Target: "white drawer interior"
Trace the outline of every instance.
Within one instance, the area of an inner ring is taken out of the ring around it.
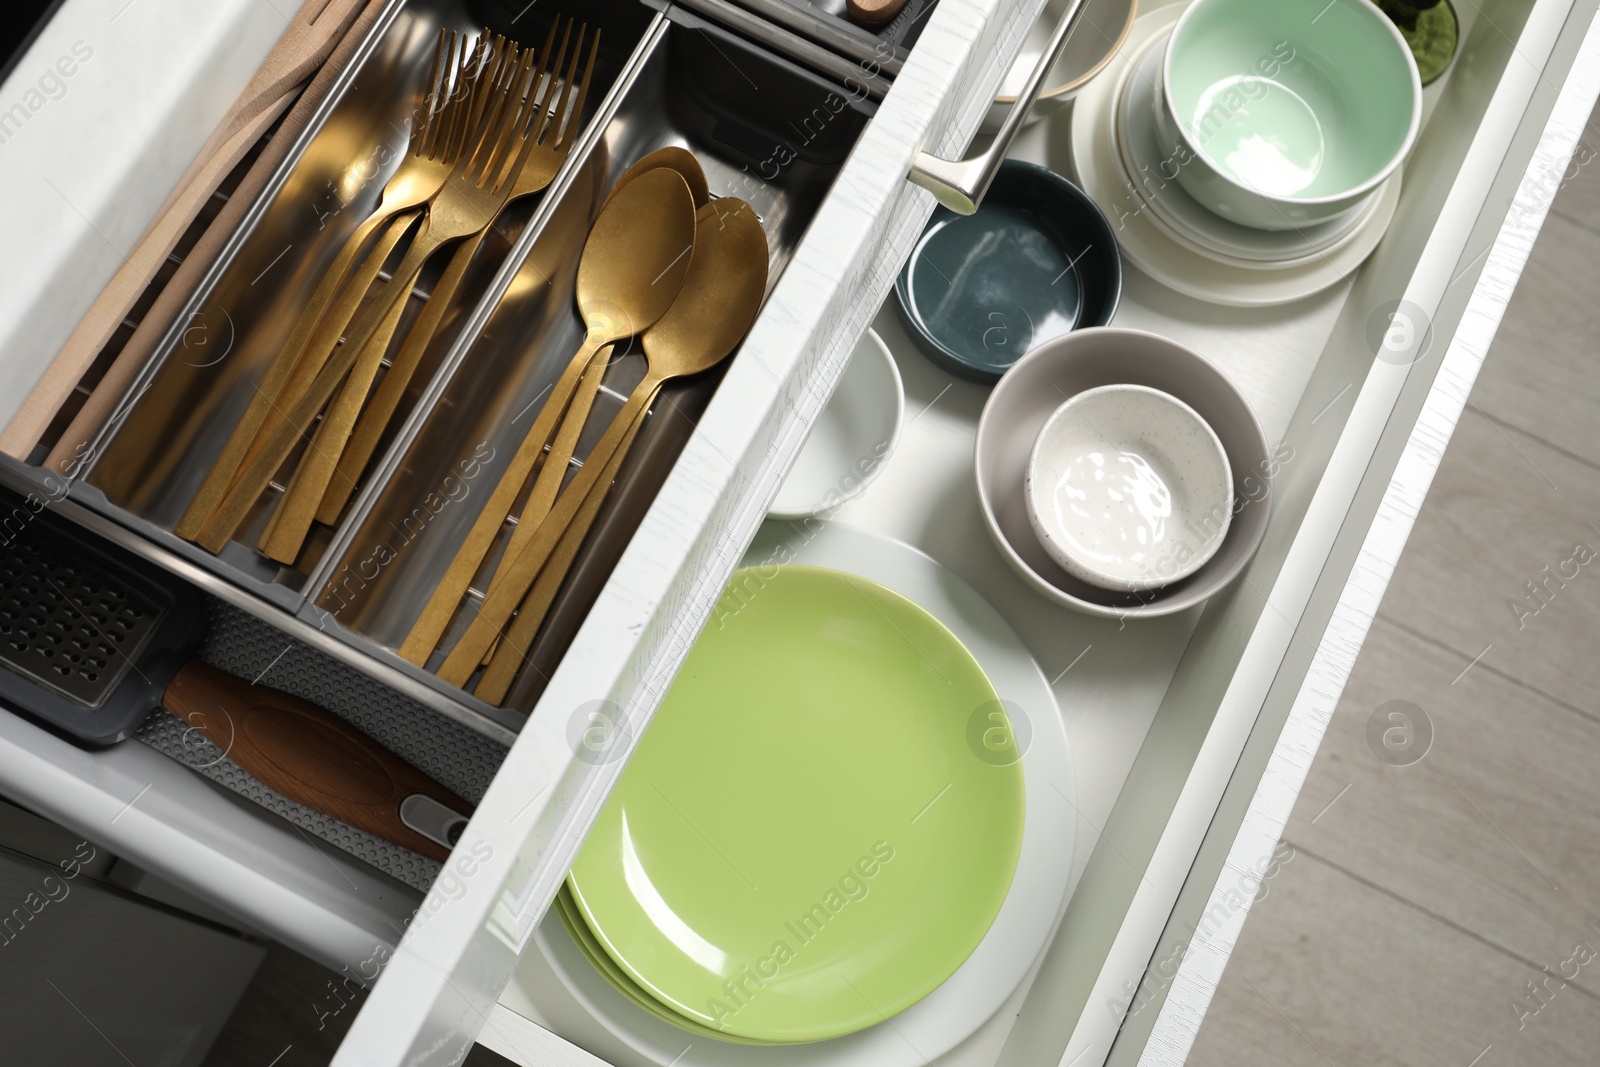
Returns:
[[[985,391],[950,378],[915,352],[891,307],[875,317],[907,380],[909,422],[894,459],[868,492],[836,513],[836,519],[895,537],[929,553],[980,590],[1009,619],[1054,684],[1075,754],[1081,841],[1074,891],[1061,927],[1030,982],[984,1030],[939,1063],[1103,1062],[1123,1021],[1126,981],[1138,984],[1279,669],[1303,663],[1322,635],[1309,606],[1314,592],[1346,575],[1325,569],[1336,537],[1362,481],[1393,467],[1369,466],[1385,434],[1409,430],[1391,420],[1413,417],[1465,308],[1483,249],[1467,244],[1481,220],[1492,235],[1533,146],[1515,135],[1520,123],[1541,124],[1550,104],[1538,86],[1566,77],[1557,38],[1583,31],[1594,6],[1556,1],[1532,6],[1509,3],[1462,9],[1463,44],[1457,72],[1427,90],[1428,122],[1408,165],[1400,211],[1381,246],[1349,282],[1292,305],[1258,310],[1219,308],[1177,294],[1130,270],[1116,324],[1156,331],[1191,345],[1221,366],[1252,402],[1272,442],[1288,445],[1267,542],[1241,581],[1202,610],[1162,620],[1118,622],[1079,616],[1045,602],[1009,570],[984,530],[971,475],[972,440]],[[539,961],[526,955],[500,1003],[613,1063],[649,1062],[588,1017]],[[1434,336],[1422,358],[1405,366],[1377,359],[1368,332],[1387,302],[1404,298],[1426,316]],[[1013,154],[1071,173],[1066,117],[1025,132]],[[706,606],[688,590],[700,576],[687,567],[665,596],[691,631]],[[726,576],[756,522],[742,512],[711,558]]]

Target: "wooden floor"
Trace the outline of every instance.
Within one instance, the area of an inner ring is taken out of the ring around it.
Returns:
[[[1198,1067],[1600,1065],[1600,154],[1600,115],[1597,111],[1522,278],[1284,835],[1292,854],[1252,910],[1189,1061]]]

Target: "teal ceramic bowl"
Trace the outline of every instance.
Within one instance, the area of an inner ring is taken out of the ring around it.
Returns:
[[[895,283],[897,303],[910,338],[932,362],[954,375],[982,383],[993,384],[1030,349],[1076,329],[1109,324],[1120,299],[1122,276],[1120,253],[1112,227],[1092,198],[1060,174],[1022,160],[1006,159],[977,212],[966,217],[938,207]]]
[[[1155,122],[1175,166],[1179,183],[1204,206],[1235,222],[1267,230],[1287,230],[1335,218],[1355,207],[1400,166],[1418,134],[1422,90],[1415,60],[1396,26],[1368,0],[1195,0],[1177,23],[1167,47]]]

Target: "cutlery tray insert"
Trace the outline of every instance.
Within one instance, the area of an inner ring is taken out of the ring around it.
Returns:
[[[221,555],[215,556],[171,534],[341,245],[373,209],[407,149],[413,114],[442,27],[473,35],[485,26],[536,46],[543,41],[553,18],[571,13],[601,33],[601,45],[586,103],[584,125],[592,122],[650,22],[651,12],[625,0],[589,5],[540,5],[520,19],[491,5],[449,0],[410,0],[375,31],[367,50],[335,92],[175,325],[132,391],[125,413],[102,441],[77,495],[118,521],[209,569],[287,607],[299,603],[303,586],[333,537],[334,529],[316,526],[294,566],[281,566],[255,550],[255,544],[307,442],[300,443]],[[378,455],[471,324],[471,314],[533,220],[547,192],[510,205],[491,227],[407,390]],[[414,321],[449,257],[447,250],[433,257],[413,289],[397,337]]]
[[[588,228],[611,181],[638,158],[667,144],[687,146],[701,160],[713,194],[748,200],[762,220],[771,252],[768,287],[774,284],[875,107],[860,84],[849,89],[676,5],[663,13],[623,0],[585,10],[578,16],[604,31],[580,140],[547,191],[511,209],[493,226],[338,527],[315,526],[295,566],[276,565],[254,547],[306,443],[303,439],[230,544],[214,556],[172,532],[338,248],[372,208],[406,148],[409,116],[441,26],[472,33],[479,25],[543,40],[541,25],[495,1],[421,0],[405,4],[379,29],[185,309],[106,433],[71,496],[141,540],[250,593],[260,615],[295,612],[351,648],[351,659],[391,682],[397,670],[434,691],[438,701],[505,718],[393,654],[535,414],[538,400],[583,337],[572,296],[576,267]],[[658,400],[560,593],[507,708],[530,709],[687,440],[721,377],[719,371],[670,386]],[[614,360],[578,450],[581,458],[645,370],[636,343]],[[400,331],[415,319],[447,256],[437,256],[414,288]],[[396,557],[373,571],[380,543]],[[442,647],[470,620],[469,607]]]
[[[769,286],[774,285],[867,118],[870,106],[822,78],[683,11],[669,11],[599,138],[579,166],[504,294],[412,438],[366,507],[306,609],[391,650],[402,643],[538,411],[541,400],[585,336],[574,298],[577,263],[591,223],[612,181],[639,158],[665,145],[686,146],[701,161],[713,196],[737,196],[749,202],[762,220],[769,247]],[[530,709],[674,462],[721,378],[721,368],[669,387],[657,401],[507,703],[512,708]],[[645,370],[636,340],[615,349],[599,399],[578,443],[578,457],[592,447]],[[440,647],[447,650],[468,622],[481,595],[482,575]],[[509,522],[488,559],[492,568],[509,530]]]

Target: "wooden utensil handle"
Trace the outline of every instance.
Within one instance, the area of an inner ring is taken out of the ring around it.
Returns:
[[[473,807],[341,719],[310,702],[278,690],[250,683],[193,659],[177,671],[166,690],[162,706],[205,736],[248,774],[275,791],[311,809],[441,862],[447,859],[450,849],[406,825],[399,812],[408,796],[421,794],[468,818]]]
[[[292,106],[298,93],[329,57],[361,9],[360,0],[307,0],[173,189],[130,254],[85,315],[0,438],[0,449],[21,459],[26,456],[97,355],[109,341],[182,236],[226,176],[276,119]]]
[[[292,100],[287,96],[274,107],[257,115],[257,123],[247,124],[235,134],[235,140],[216,147],[199,173],[185,178],[190,184],[179,188],[101,292],[28,395],[18,413],[0,434],[0,450],[21,460],[26,457],[96,357],[132,311],[137,300],[162,267],[187,228],[233,167]]]
[[[872,27],[880,26],[892,20],[904,7],[908,0],[847,0],[847,12],[851,19],[861,25]]]

